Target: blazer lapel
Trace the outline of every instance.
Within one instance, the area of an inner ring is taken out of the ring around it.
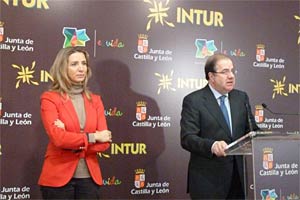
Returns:
[[[69,99],[64,103],[65,111],[68,113],[70,121],[74,126],[74,130],[80,130],[79,120],[77,116],[77,114],[74,107],[72,102],[71,99]]]
[[[84,101],[85,111],[86,115],[85,130],[85,131],[89,130],[93,130],[93,125],[97,123],[97,117],[95,110],[96,109],[92,106],[94,106],[92,102],[92,101],[89,100],[85,94],[83,95]]]

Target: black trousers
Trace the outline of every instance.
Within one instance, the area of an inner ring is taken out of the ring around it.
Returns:
[[[221,200],[245,200],[245,197],[243,188],[243,184],[239,175],[236,161],[235,159],[233,162],[233,170],[232,179],[230,183],[229,182],[229,181],[225,184],[230,184],[230,187],[228,192],[226,196],[225,197],[224,194],[220,193],[214,193],[208,194],[210,193],[204,194],[200,194],[199,191],[194,194],[190,193],[190,198],[193,200],[209,200],[207,199],[214,200],[219,199],[219,200],[223,199]]]
[[[47,200],[62,199],[66,200],[83,199],[100,199],[100,186],[95,183],[92,179],[93,178],[72,178],[71,181],[64,186],[60,187],[55,187],[41,186],[41,190],[43,199]]]
[[[231,184],[230,190],[228,195],[226,199],[227,200],[243,200],[245,199],[245,195],[243,189],[243,182],[242,184],[241,179],[238,173],[237,165],[235,161],[233,172],[234,171]]]

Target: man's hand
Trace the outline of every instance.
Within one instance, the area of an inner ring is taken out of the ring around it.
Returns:
[[[219,157],[224,156],[226,156],[225,152],[226,146],[227,148],[227,143],[223,141],[218,141],[214,142],[211,149],[212,153]]]

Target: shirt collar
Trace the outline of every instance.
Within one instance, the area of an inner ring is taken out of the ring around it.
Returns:
[[[216,99],[220,98],[222,96],[224,95],[218,92],[218,91],[213,88],[210,84],[208,84],[210,89],[211,89],[212,92]],[[224,94],[227,98],[228,97],[228,93],[227,93],[225,94]]]

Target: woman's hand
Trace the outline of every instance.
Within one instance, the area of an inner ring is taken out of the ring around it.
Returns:
[[[104,131],[96,131],[95,136],[96,141],[99,142],[112,142],[112,136],[111,131],[107,130],[102,130]]]
[[[58,119],[54,121],[54,125],[59,128],[63,128],[61,129],[65,130],[65,126],[63,122],[60,120]]]

